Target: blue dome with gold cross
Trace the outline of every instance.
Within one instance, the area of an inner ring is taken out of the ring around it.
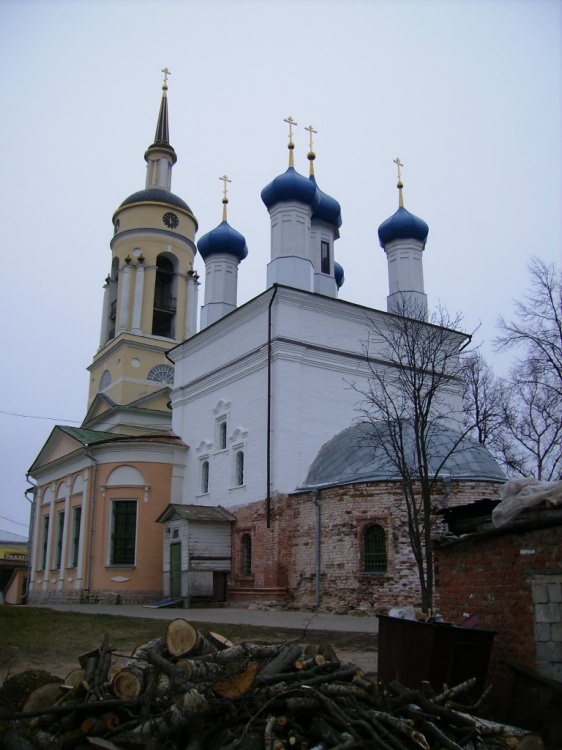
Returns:
[[[429,230],[427,223],[418,217],[408,211],[401,205],[393,215],[382,222],[378,229],[378,233],[380,244],[383,248],[390,243],[396,240],[403,239],[414,239],[420,241],[425,245]]]
[[[304,203],[310,206],[315,213],[320,204],[320,194],[315,183],[297,172],[291,165],[284,173],[278,176],[261,191],[261,197],[268,210],[279,203],[288,202],[297,202]]]
[[[240,261],[247,257],[248,250],[244,236],[229,225],[227,221],[223,220],[217,227],[201,237],[197,244],[197,248],[203,259],[205,260],[212,255],[216,255],[225,254],[234,256]]]

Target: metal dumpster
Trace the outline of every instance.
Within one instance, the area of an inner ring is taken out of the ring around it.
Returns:
[[[477,629],[468,629],[436,623],[432,624],[382,615],[378,615],[379,624],[378,649],[378,678],[384,682],[396,680],[406,687],[418,689],[423,681],[428,681],[437,692],[445,685],[452,687],[471,678],[476,677],[475,691],[480,693],[483,689],[494,637],[497,632]]]

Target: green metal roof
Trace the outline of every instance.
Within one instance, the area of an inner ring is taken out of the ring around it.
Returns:
[[[59,425],[59,429],[69,436],[76,440],[84,445],[89,445],[114,439],[122,436],[112,433],[80,428],[68,427]]]

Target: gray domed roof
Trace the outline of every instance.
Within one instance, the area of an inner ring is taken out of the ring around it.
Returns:
[[[401,481],[398,470],[381,445],[389,443],[389,427],[386,422],[373,423],[362,423],[351,426],[336,435],[322,447],[310,467],[302,488],[363,482]],[[433,472],[437,471],[445,456],[453,450],[438,473],[457,481],[505,481],[506,477],[487,449],[467,437],[462,438],[457,448],[453,449],[460,436],[452,430],[438,425],[429,440],[430,465]],[[405,426],[405,441],[412,455],[412,465],[415,465],[414,454],[414,436],[412,427]]]
[[[128,197],[120,204],[119,208],[139,203],[154,202],[174,206],[185,210],[192,213],[190,208],[186,202],[178,196],[167,190],[160,188],[148,188],[134,193]]]

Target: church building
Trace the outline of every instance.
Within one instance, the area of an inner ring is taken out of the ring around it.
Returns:
[[[88,408],[81,428],[56,426],[28,473],[36,483],[29,601],[113,601],[147,603],[165,596],[191,603],[210,600],[231,603],[278,602],[370,611],[417,600],[417,577],[408,541],[400,480],[356,418],[359,394],[368,384],[372,365],[392,375],[394,365],[377,350],[364,354],[369,327],[384,329],[408,301],[426,316],[422,259],[429,230],[427,224],[404,208],[399,174],[399,208],[379,229],[379,240],[388,260],[389,292],[386,312],[339,299],[345,273],[334,257],[342,221],[340,204],[321,190],[314,175],[313,127],[309,127],[309,176],[301,175],[294,167],[293,119],[289,118],[289,168],[263,188],[261,198],[271,219],[271,248],[264,292],[238,307],[237,286],[239,267],[249,252],[244,236],[228,223],[227,179],[225,175],[222,223],[196,241],[197,221],[187,203],[170,191],[176,154],[169,142],[166,71],[155,137],[145,154],[147,168],[145,188],[126,198],[114,213],[111,267],[105,283],[99,347],[91,363]],[[496,494],[505,477],[486,449],[465,439],[462,451],[452,453],[442,466],[442,504],[463,504]],[[462,384],[452,381],[445,394],[451,414],[460,413]],[[441,434],[434,460],[447,455],[453,430]],[[466,335],[450,330],[448,338],[457,355],[466,343]],[[198,264],[205,276],[204,297],[198,325]]]

